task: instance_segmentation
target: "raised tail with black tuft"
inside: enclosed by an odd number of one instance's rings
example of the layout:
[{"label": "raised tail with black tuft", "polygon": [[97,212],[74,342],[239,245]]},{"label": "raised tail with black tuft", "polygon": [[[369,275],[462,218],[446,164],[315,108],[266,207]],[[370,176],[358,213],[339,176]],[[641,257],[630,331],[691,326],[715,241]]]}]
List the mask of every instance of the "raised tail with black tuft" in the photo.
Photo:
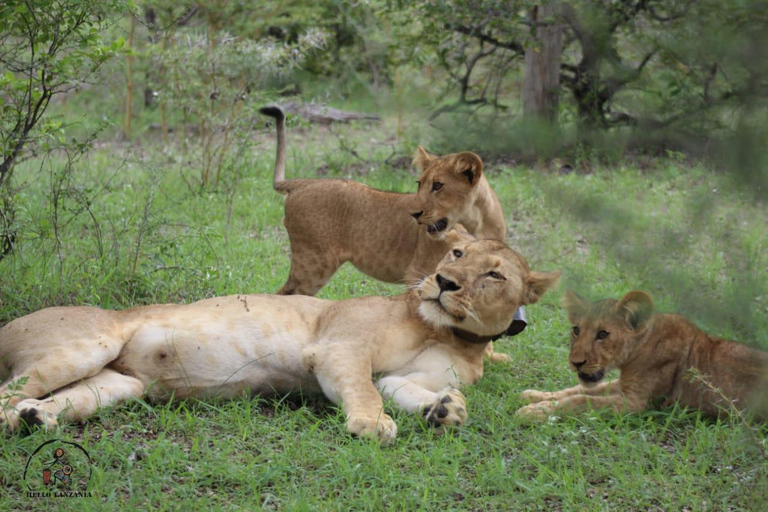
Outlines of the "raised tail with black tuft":
[{"label": "raised tail with black tuft", "polygon": [[283,110],[279,106],[273,105],[260,108],[259,112],[276,120],[277,138],[277,147],[275,165],[274,171],[273,188],[280,193],[284,194],[288,192],[286,185],[285,172],[286,139],[285,126],[285,115]]}]

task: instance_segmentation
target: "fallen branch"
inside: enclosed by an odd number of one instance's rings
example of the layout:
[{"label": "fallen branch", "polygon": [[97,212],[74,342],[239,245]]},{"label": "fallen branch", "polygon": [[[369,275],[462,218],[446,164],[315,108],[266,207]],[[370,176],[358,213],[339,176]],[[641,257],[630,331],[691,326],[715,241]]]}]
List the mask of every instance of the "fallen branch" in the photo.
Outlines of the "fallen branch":
[{"label": "fallen branch", "polygon": [[380,117],[373,114],[345,111],[322,105],[308,104],[299,105],[297,102],[291,102],[282,106],[283,110],[289,113],[301,116],[311,122],[320,124],[345,123],[358,120],[373,121],[381,121]]}]

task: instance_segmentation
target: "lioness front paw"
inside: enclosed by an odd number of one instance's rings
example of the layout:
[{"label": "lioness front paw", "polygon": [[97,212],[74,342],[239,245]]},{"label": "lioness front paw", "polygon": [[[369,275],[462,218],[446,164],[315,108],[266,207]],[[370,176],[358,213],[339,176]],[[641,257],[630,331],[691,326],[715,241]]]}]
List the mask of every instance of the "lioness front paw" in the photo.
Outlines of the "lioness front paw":
[{"label": "lioness front paw", "polygon": [[516,411],[516,416],[526,420],[547,420],[551,416],[556,413],[558,404],[558,402],[550,400],[548,401],[542,401],[525,406]]},{"label": "lioness front paw", "polygon": [[552,392],[545,392],[529,389],[524,391],[520,394],[520,398],[525,401],[529,403],[535,403],[545,401],[552,400]]},{"label": "lioness front paw", "polygon": [[467,419],[466,403],[465,398],[461,392],[454,388],[448,388],[438,393],[435,403],[424,408],[424,416],[428,424],[433,427],[455,426],[463,424]]},{"label": "lioness front paw", "polygon": [[389,444],[395,439],[397,432],[397,426],[390,416],[383,412],[375,417],[369,418],[354,416],[350,417],[347,421],[347,427],[350,433],[358,437],[364,437],[377,439],[383,444]]}]

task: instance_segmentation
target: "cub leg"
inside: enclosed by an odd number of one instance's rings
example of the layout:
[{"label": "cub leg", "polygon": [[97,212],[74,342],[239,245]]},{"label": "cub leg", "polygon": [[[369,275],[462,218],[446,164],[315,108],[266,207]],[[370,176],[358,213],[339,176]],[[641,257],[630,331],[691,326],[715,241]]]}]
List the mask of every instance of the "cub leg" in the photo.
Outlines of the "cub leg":
[{"label": "cub leg", "polygon": [[344,261],[337,258],[329,251],[318,248],[315,249],[291,242],[291,265],[288,279],[281,289],[276,293],[280,295],[291,295],[295,294],[313,296],[329,281]]},{"label": "cub leg", "polygon": [[467,420],[466,399],[460,391],[449,385],[438,391],[431,390],[435,383],[442,387],[444,379],[442,375],[433,375],[425,373],[413,373],[403,377],[399,376],[388,376],[381,379],[375,384],[384,397],[391,399],[400,407],[408,412],[423,415],[428,424],[433,427],[454,426],[463,424]]},{"label": "cub leg", "polygon": [[13,430],[17,430],[24,422],[29,426],[36,425],[48,429],[55,428],[58,424],[58,420],[73,421],[80,421],[94,414],[99,408],[120,403],[132,397],[140,397],[144,395],[146,387],[140,380],[130,376],[124,375],[110,369],[104,369],[99,373],[92,377],[84,379],[61,389],[45,399],[25,399],[17,404],[15,410],[9,415],[9,427]]},{"label": "cub leg", "polygon": [[[390,416],[384,412],[382,398],[370,379],[372,372],[370,360],[364,356],[354,361],[349,361],[342,350],[335,350],[327,345],[328,352],[305,355],[305,366],[313,369],[316,377],[325,395],[336,404],[342,406],[347,419],[347,429],[356,436],[377,438],[384,443],[391,442],[396,436],[397,426]],[[343,357],[335,357],[334,352],[341,353]]]},{"label": "cub leg", "polygon": [[[523,407],[516,412],[516,416],[528,419],[546,419],[551,415],[559,413],[566,413],[580,412],[588,408],[599,409],[612,408],[619,412],[639,412],[645,409],[647,401],[640,396],[632,394],[623,394],[617,390],[618,386],[614,384],[608,389],[613,389],[613,393],[601,396],[590,393],[573,394],[552,400],[546,400]],[[594,388],[585,388],[585,390],[593,391]]]},{"label": "cub leg", "polygon": [[520,396],[523,400],[533,403],[544,401],[559,400],[571,396],[581,394],[593,396],[607,395],[619,392],[618,378],[614,380],[603,382],[591,387],[585,387],[580,385],[553,392],[546,392],[529,389],[522,392]]}]

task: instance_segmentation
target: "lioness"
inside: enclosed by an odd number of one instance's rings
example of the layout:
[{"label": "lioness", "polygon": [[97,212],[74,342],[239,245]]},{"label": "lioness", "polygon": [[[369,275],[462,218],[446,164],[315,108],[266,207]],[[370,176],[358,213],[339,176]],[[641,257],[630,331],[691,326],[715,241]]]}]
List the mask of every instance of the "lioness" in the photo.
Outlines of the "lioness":
[{"label": "lioness", "polygon": [[451,241],[444,240],[444,235],[458,223],[462,224],[471,235],[479,239],[505,240],[506,231],[505,221],[499,201],[485,178],[481,159],[475,153],[465,152],[438,157],[430,154],[419,145],[413,164],[422,170],[417,194],[404,194],[375,190],[354,181],[334,179],[285,179],[286,143],[284,112],[278,106],[263,107],[259,112],[276,119],[277,147],[273,186],[275,190],[286,196],[284,224],[288,232],[291,248],[291,265],[288,280],[277,293],[283,295],[298,294],[315,295],[343,263],[349,261],[362,272],[381,281],[413,284],[434,271],[436,265],[451,247]]},{"label": "lioness", "polygon": [[[541,419],[555,413],[578,411],[590,406],[596,408],[613,408],[619,411],[638,412],[646,409],[655,400],[665,398],[664,405],[676,402],[683,406],[695,408],[711,416],[727,414],[732,406],[755,414],[756,418],[767,419],[768,354],[735,342],[708,335],[682,316],[671,314],[655,314],[651,296],[641,291],[630,292],[618,301],[610,299],[590,304],[571,291],[565,293],[564,302],[572,328],[572,345],[570,353],[570,367],[577,372],[581,385],[555,392],[525,390],[521,398],[534,403],[517,410],[518,416]],[[614,368],[621,370],[619,379],[600,383],[607,371]]]},{"label": "lioness", "polygon": [[350,433],[390,440],[396,436],[396,425],[382,409],[382,395],[411,413],[422,414],[432,426],[459,425],[468,418],[464,397],[454,386],[475,383],[483,374],[483,352],[487,343],[505,331],[519,305],[535,303],[558,279],[559,273],[531,272],[524,258],[498,241],[474,241],[448,252],[434,273],[407,294],[392,298],[372,297],[333,301],[304,296],[245,295],[214,298],[187,305],[155,305],[113,312],[92,307],[59,307],[44,309],[8,323],[0,331],[0,370],[6,380],[0,391],[3,406],[0,417],[13,431],[23,423],[54,427],[59,419],[77,421],[92,415],[99,407],[146,395],[153,399],[220,396],[224,398],[240,396],[245,391],[261,394],[284,393],[300,389],[321,391],[331,400],[344,408]]}]

